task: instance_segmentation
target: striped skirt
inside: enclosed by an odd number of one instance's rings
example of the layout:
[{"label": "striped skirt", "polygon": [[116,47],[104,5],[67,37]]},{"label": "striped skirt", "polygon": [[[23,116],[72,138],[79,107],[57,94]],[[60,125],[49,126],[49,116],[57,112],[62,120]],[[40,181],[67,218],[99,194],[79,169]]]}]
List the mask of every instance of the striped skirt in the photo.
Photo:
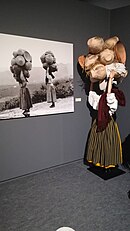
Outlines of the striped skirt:
[{"label": "striped skirt", "polygon": [[104,131],[100,132],[97,132],[97,128],[96,121],[95,119],[93,123],[89,134],[87,145],[85,156],[87,162],[91,163],[97,166],[108,168],[111,167],[115,167],[115,165],[123,163],[122,162],[122,151],[120,135],[117,124],[112,118],[107,127]]}]

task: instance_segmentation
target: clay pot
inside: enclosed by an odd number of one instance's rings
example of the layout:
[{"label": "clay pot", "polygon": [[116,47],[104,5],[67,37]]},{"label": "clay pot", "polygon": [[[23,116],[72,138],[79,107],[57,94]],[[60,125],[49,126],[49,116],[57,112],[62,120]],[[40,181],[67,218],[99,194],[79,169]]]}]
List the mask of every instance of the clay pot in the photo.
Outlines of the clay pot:
[{"label": "clay pot", "polygon": [[90,69],[90,78],[91,82],[94,82],[103,80],[106,76],[106,67],[102,64],[98,64],[100,63],[96,64]]},{"label": "clay pot", "polygon": [[32,63],[30,62],[26,62],[25,65],[25,69],[27,70],[31,70],[32,68]]},{"label": "clay pot", "polygon": [[106,40],[105,39],[104,46],[105,50],[106,48],[111,49],[113,49],[115,45],[116,45],[119,40],[120,39],[116,36],[110,38]]},{"label": "clay pot", "polygon": [[103,38],[99,37],[95,36],[97,37],[93,37],[88,40],[87,43],[89,51],[89,53],[93,54],[97,54],[101,52],[103,50],[104,42]]},{"label": "clay pot", "polygon": [[25,60],[23,56],[19,55],[15,58],[16,63],[20,66],[23,66],[25,64]]},{"label": "clay pot", "polygon": [[45,61],[45,54],[43,54],[40,58],[41,62],[44,63]]},{"label": "clay pot", "polygon": [[54,55],[52,51],[47,51],[46,50],[45,55],[50,54],[53,58],[54,56]]},{"label": "clay pot", "polygon": [[85,64],[83,65],[85,65],[85,69],[86,71],[90,69],[91,69],[91,68],[98,60],[98,55],[94,55],[90,54],[86,56],[85,60]]},{"label": "clay pot", "polygon": [[54,62],[51,66],[50,64],[50,71],[53,72],[57,71],[58,69],[56,64]]},{"label": "clay pot", "polygon": [[24,54],[24,50],[22,49],[18,49],[17,54],[18,55],[19,55],[23,56]]},{"label": "clay pot", "polygon": [[16,64],[16,61],[14,57],[11,61],[11,64],[12,66]]},{"label": "clay pot", "polygon": [[103,50],[100,54],[99,58],[101,63],[105,65],[110,64],[114,61],[114,51],[109,49],[104,49],[106,50]]},{"label": "clay pot", "polygon": [[21,67],[16,64],[12,66],[13,70],[13,71],[16,75],[20,75],[21,69]]},{"label": "clay pot", "polygon": [[32,62],[32,58],[30,54],[28,53],[30,52],[25,51],[24,53],[24,57],[26,61],[31,62]]},{"label": "clay pot", "polygon": [[117,43],[114,48],[115,56],[116,60],[121,63],[125,64],[126,60],[126,51],[124,46],[120,41],[118,42]]},{"label": "clay pot", "polygon": [[45,54],[45,59],[46,63],[50,64],[49,65],[53,63],[53,56],[51,54],[47,54],[46,56]]},{"label": "clay pot", "polygon": [[45,70],[47,70],[48,66],[49,65],[45,62],[44,61],[43,65],[42,65]]},{"label": "clay pot", "polygon": [[80,57],[79,55],[78,61],[80,65],[82,68],[83,70],[85,66],[85,57],[86,56],[82,55]]},{"label": "clay pot", "polygon": [[14,58],[18,55],[16,50],[15,52],[14,50],[13,54]]},{"label": "clay pot", "polygon": [[29,71],[24,69],[23,72],[24,77],[29,78],[30,76]]}]

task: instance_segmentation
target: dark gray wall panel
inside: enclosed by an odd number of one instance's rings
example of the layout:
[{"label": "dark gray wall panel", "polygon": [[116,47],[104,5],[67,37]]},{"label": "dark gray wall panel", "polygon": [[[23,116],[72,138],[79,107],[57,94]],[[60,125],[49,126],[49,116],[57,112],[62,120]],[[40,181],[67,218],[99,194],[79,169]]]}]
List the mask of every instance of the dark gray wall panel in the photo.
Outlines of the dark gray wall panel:
[{"label": "dark gray wall panel", "polygon": [[129,24],[130,20],[130,6],[128,7],[126,7],[111,11],[111,26],[110,24],[111,32],[111,36],[115,35],[119,36],[120,40],[122,41],[125,46],[127,54],[127,59],[126,66],[129,72],[127,77],[120,85],[120,89],[122,89],[125,95],[126,99],[126,104],[125,108],[121,107],[119,108],[118,113],[118,121],[117,119],[119,126],[122,139],[123,140],[130,132],[130,28]]},{"label": "dark gray wall panel", "polygon": [[73,113],[53,115],[37,117],[26,119],[20,119],[5,121],[0,121],[0,181],[4,180],[40,170],[46,168],[82,158],[83,158],[84,150],[88,132],[90,127],[90,117],[89,112],[86,106],[86,97],[84,92],[80,86],[81,81],[77,71],[77,59],[79,55],[87,53],[86,40],[90,37],[97,35],[105,37],[108,37],[109,33],[109,12],[106,10],[98,8],[93,6],[89,6],[85,3],[80,2],[73,0],[66,1],[62,0],[48,1],[49,0],[27,1],[10,1],[2,0],[0,4],[0,32],[3,33],[47,39],[66,42],[70,42],[74,44],[74,77],[75,97],[80,97],[83,101],[75,103],[75,112]]}]

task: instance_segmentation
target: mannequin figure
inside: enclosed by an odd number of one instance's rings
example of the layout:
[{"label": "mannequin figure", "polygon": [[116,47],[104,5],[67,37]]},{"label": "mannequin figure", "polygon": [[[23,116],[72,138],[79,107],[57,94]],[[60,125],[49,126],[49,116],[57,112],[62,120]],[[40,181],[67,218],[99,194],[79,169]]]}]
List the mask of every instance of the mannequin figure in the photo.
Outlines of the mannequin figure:
[{"label": "mannequin figure", "polygon": [[92,117],[92,122],[90,131],[88,136],[85,154],[84,158],[84,162],[91,166],[94,165],[103,168],[108,171],[113,168],[122,163],[122,151],[120,135],[116,121],[116,112],[119,106],[125,106],[125,97],[122,91],[118,89],[117,84],[121,82],[123,78],[125,78],[127,74],[127,71],[125,67],[126,56],[125,55],[125,51],[123,48],[123,55],[119,54],[116,50],[120,51],[119,47],[124,48],[123,44],[118,44],[119,40],[116,36],[105,41],[100,37],[96,37],[89,39],[87,43],[89,50],[89,54],[85,56],[80,56],[78,60],[78,70],[81,77],[84,83],[89,85],[86,92],[88,96],[88,100],[87,105],[90,110],[90,114]]}]

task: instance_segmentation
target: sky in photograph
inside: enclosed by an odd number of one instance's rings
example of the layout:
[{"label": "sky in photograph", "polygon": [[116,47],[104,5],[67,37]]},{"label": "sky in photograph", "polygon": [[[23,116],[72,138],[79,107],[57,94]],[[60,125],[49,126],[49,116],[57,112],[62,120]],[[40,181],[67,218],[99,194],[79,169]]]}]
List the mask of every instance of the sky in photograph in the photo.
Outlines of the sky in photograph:
[{"label": "sky in photograph", "polygon": [[13,59],[13,52],[18,50],[19,49],[23,49],[28,51],[32,57],[32,63],[33,67],[37,67],[42,66],[40,58],[42,54],[49,50],[52,51],[56,59],[56,62],[59,63],[67,64],[68,63],[72,64],[72,70],[73,68],[73,44],[69,43],[63,43],[65,42],[47,40],[34,38],[20,36],[5,34],[0,34],[0,71],[6,70],[10,68],[11,62],[12,57]]}]

